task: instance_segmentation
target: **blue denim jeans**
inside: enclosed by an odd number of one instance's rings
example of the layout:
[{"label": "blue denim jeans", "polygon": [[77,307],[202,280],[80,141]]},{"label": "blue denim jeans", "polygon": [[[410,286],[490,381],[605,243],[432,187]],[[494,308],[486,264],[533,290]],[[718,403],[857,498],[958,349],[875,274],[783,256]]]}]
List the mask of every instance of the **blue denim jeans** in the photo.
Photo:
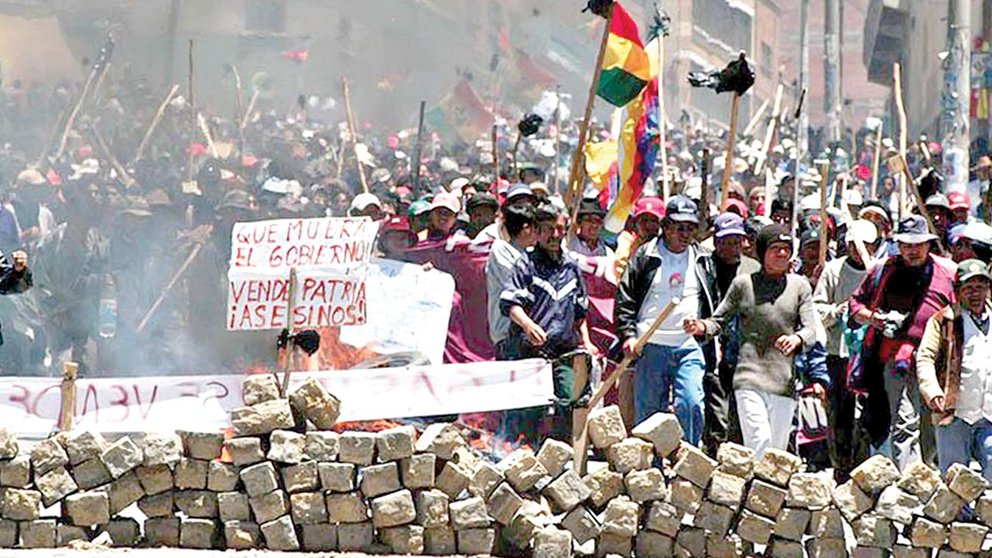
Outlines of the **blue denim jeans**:
[{"label": "blue denim jeans", "polygon": [[699,445],[703,428],[703,380],[705,367],[703,352],[697,343],[692,341],[680,347],[646,344],[635,366],[635,421],[639,423],[657,412],[669,412],[670,397],[674,396],[674,411],[682,427],[686,441],[694,445]]},{"label": "blue denim jeans", "polygon": [[983,418],[970,425],[960,419],[955,417],[951,423],[945,426],[939,426],[935,428],[938,461],[941,472],[945,473],[954,463],[960,463],[966,466],[970,464],[971,459],[975,459],[981,466],[983,477],[988,481],[992,482],[992,423]]}]

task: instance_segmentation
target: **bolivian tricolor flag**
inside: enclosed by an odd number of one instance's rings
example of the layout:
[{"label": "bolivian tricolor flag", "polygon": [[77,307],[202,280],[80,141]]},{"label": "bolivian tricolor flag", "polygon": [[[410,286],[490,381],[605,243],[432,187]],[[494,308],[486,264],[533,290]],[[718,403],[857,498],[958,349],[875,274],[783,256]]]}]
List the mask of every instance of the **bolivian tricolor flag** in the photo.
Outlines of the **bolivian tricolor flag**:
[{"label": "bolivian tricolor flag", "polygon": [[600,79],[597,90],[599,96],[615,106],[621,107],[626,105],[640,93],[650,79],[650,65],[636,24],[620,3],[616,1],[614,5]]}]

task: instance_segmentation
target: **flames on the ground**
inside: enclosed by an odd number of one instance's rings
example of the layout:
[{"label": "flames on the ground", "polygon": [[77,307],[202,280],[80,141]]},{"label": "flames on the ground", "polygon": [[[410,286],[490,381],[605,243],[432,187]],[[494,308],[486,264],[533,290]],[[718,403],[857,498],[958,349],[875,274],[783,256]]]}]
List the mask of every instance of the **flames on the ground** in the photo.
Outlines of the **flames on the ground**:
[{"label": "flames on the ground", "polygon": [[508,439],[499,434],[499,424],[502,413],[473,413],[460,415],[458,425],[468,440],[470,447],[477,453],[496,463],[517,449],[532,449],[530,445],[524,442],[525,437],[522,433],[515,440]]}]

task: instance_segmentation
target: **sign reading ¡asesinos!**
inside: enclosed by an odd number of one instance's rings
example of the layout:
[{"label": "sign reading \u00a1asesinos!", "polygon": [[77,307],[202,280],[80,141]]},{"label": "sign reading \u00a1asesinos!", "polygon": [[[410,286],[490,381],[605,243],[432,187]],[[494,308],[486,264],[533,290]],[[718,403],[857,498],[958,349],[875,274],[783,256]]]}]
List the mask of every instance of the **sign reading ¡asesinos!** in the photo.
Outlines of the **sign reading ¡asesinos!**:
[{"label": "sign reading \u00a1asesinos!", "polygon": [[[378,225],[367,218],[313,218],[235,223],[232,233],[232,249],[228,280],[228,308],[226,326],[228,330],[261,330],[266,329],[327,327],[364,324],[366,320],[365,278],[374,243]],[[295,267],[297,276],[293,302],[289,305],[290,273]]]}]

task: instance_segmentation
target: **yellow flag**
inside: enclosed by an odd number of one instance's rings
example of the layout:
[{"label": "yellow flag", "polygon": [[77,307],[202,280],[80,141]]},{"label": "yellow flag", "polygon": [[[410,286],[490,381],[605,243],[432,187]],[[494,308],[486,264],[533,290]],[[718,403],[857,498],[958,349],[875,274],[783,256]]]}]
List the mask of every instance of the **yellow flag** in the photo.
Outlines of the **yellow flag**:
[{"label": "yellow flag", "polygon": [[586,173],[589,178],[596,186],[601,191],[608,186],[612,166],[617,163],[618,157],[618,145],[616,141],[602,141],[604,142],[586,143],[585,148],[585,165]]}]

